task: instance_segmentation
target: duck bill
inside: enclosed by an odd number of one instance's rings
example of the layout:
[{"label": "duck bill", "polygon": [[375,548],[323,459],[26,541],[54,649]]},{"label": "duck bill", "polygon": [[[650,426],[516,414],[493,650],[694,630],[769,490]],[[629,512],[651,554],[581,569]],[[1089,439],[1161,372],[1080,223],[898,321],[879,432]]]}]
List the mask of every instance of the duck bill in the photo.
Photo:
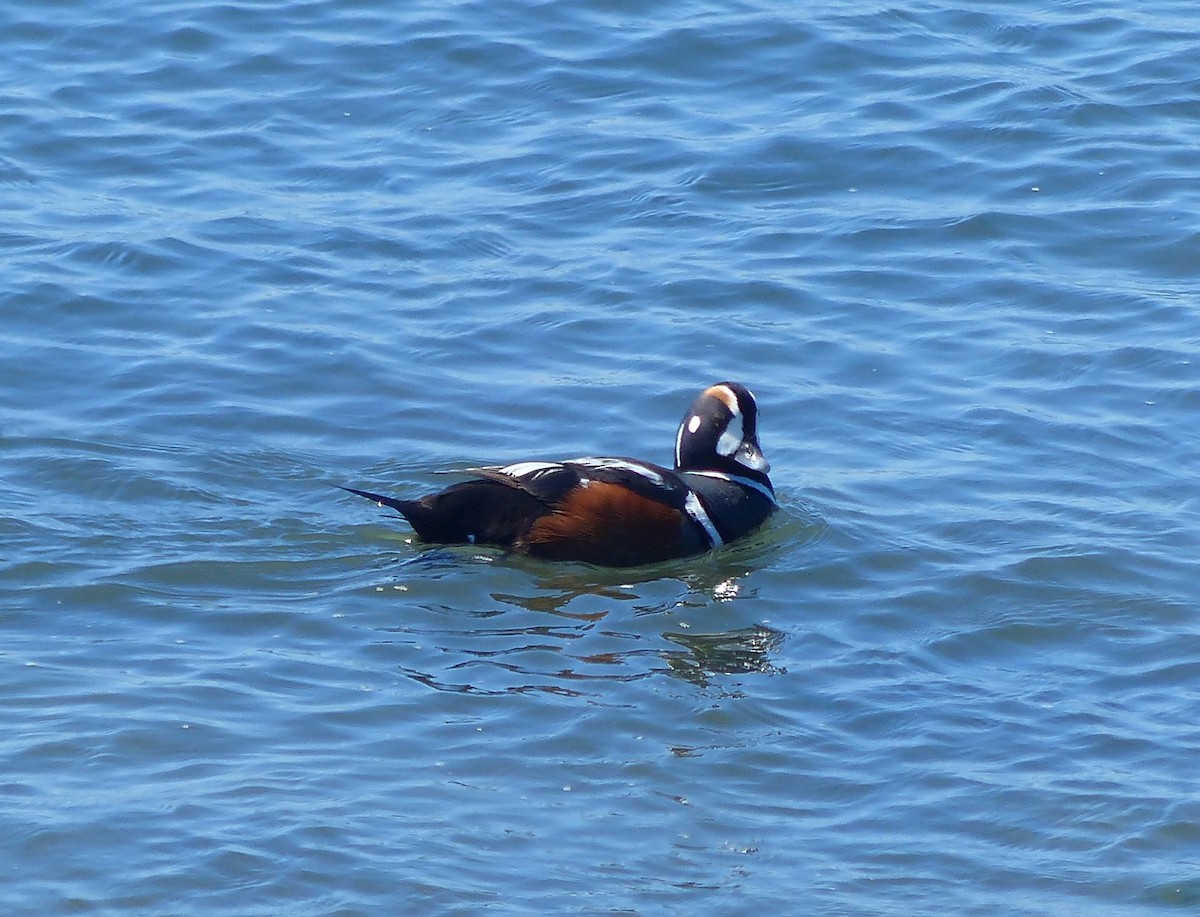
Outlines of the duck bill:
[{"label": "duck bill", "polygon": [[753,471],[765,473],[770,472],[770,466],[760,448],[755,443],[745,442],[734,453],[733,458],[737,463]]}]

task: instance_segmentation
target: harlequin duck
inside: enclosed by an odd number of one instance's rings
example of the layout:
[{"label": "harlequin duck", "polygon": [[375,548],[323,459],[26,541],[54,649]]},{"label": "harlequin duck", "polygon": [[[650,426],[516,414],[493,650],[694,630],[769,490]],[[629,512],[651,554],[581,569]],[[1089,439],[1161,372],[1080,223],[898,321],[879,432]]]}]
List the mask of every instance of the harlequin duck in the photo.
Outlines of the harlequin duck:
[{"label": "harlequin duck", "polygon": [[400,512],[424,542],[492,545],[549,560],[574,560],[608,566],[632,566],[700,553],[741,537],[758,527],[776,507],[768,466],[757,440],[757,405],[751,392],[738,383],[720,382],[702,391],[684,416],[675,439],[675,470],[627,458],[580,458],[562,462],[528,461],[503,466],[471,469],[474,478],[415,500],[400,500],[353,488],[342,488]]}]

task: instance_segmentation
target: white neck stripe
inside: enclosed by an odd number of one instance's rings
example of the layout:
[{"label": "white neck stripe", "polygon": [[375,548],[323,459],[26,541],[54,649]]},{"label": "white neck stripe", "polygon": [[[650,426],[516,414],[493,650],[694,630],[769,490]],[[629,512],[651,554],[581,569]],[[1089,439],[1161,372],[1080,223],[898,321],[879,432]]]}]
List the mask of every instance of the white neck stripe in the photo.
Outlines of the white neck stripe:
[{"label": "white neck stripe", "polygon": [[774,505],[776,501],[774,494],[766,487],[758,482],[748,478],[728,474],[723,472],[711,471],[688,471],[687,474],[693,474],[712,478],[738,484],[755,490],[767,497]]}]

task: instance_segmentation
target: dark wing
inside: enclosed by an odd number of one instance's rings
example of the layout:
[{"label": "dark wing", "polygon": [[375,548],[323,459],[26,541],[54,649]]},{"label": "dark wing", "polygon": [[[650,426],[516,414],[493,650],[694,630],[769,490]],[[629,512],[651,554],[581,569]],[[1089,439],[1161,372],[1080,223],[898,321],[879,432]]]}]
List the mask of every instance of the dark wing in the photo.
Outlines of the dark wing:
[{"label": "dark wing", "polygon": [[687,486],[675,472],[660,466],[627,458],[585,457],[562,462],[531,461],[502,466],[469,469],[469,473],[519,489],[552,507],[556,506],[578,487],[592,482],[617,485],[643,497],[676,509],[682,509],[688,492]]},{"label": "dark wing", "polygon": [[[592,547],[606,540],[621,542],[620,549],[638,548],[637,557],[619,563],[643,562],[648,550],[628,534],[640,531],[666,543],[668,534],[676,534],[689,490],[677,474],[667,469],[625,458],[583,458],[565,462],[534,461],[465,470],[473,478],[415,500],[401,500],[354,488],[341,488],[398,511],[407,519],[422,540],[445,543],[475,543],[508,546],[526,544],[532,528],[543,518],[555,516],[557,526],[576,527],[567,538],[547,529],[536,533],[535,540],[548,546],[532,552],[551,557],[550,542],[566,545],[562,558],[590,559]],[[602,564],[610,553],[607,546],[595,555]],[[644,504],[636,514],[630,515],[638,502]]]},{"label": "dark wing", "polygon": [[676,473],[664,467],[628,458],[582,458],[563,463],[566,467],[573,470],[582,479],[621,486],[645,498],[682,511],[688,494],[688,487]]},{"label": "dark wing", "polygon": [[499,483],[526,493],[549,507],[554,507],[573,489],[581,483],[581,474],[566,463],[535,461],[529,461],[502,466],[492,466],[468,469],[467,472],[481,478]]}]

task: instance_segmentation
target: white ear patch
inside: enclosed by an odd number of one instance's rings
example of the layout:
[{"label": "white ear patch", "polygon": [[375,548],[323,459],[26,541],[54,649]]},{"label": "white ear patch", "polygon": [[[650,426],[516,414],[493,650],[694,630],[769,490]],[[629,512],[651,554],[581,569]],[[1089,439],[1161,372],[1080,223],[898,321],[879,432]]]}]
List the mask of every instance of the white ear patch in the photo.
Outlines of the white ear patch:
[{"label": "white ear patch", "polygon": [[739,447],[741,441],[737,436],[732,434],[727,429],[719,439],[716,445],[716,450],[719,455],[727,457],[733,455]]},{"label": "white ear patch", "polygon": [[698,415],[693,415],[688,422],[687,427],[689,433],[695,433],[701,424],[703,419]]}]

